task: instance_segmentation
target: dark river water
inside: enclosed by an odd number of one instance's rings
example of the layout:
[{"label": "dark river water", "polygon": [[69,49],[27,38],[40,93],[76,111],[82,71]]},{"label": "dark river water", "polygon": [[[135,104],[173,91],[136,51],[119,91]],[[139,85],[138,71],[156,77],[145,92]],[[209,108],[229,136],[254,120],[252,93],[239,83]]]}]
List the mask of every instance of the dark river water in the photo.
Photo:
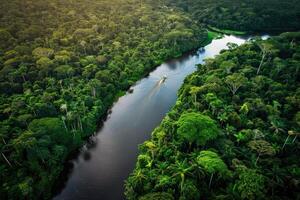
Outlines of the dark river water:
[{"label": "dark river water", "polygon": [[[102,127],[95,136],[91,137],[92,145],[88,144],[82,147],[79,155],[74,159],[69,161],[73,164],[73,168],[69,172],[67,180],[62,187],[60,193],[53,199],[58,200],[121,200],[125,199],[123,194],[124,190],[124,181],[134,168],[138,152],[138,145],[149,139],[152,131],[161,121],[165,115],[175,103],[178,90],[182,84],[185,77],[196,70],[195,64],[203,62],[203,59],[217,55],[221,50],[227,48],[226,43],[231,42],[241,44],[247,40],[233,36],[224,36],[226,37],[214,41],[201,50],[174,60],[169,61],[159,66],[147,77],[142,79],[131,88],[135,91],[129,95],[129,93],[119,99],[112,108],[112,112],[107,118]],[[168,78],[162,83],[159,82],[164,75]]]}]

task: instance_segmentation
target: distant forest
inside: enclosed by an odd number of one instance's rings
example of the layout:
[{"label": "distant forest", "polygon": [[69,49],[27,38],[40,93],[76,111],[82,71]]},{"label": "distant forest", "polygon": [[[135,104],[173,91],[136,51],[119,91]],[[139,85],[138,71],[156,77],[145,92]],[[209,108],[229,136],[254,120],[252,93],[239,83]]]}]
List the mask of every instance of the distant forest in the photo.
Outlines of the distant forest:
[{"label": "distant forest", "polygon": [[286,1],[278,0],[165,0],[167,4],[179,8],[188,13],[196,20],[204,24],[214,26],[223,29],[229,29],[250,32],[279,33],[286,31],[299,31],[300,27],[300,0],[290,0]]}]

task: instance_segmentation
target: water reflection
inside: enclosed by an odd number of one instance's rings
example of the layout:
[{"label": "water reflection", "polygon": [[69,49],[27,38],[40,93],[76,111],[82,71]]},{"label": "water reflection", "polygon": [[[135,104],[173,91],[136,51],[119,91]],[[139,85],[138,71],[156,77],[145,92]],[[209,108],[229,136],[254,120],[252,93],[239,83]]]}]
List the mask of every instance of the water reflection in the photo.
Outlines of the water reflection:
[{"label": "water reflection", "polygon": [[170,63],[167,64],[168,69],[172,70],[176,70],[178,62],[177,60],[171,60]]},{"label": "water reflection", "polygon": [[98,143],[98,141],[97,137],[93,136],[92,138],[91,136],[86,145],[86,147],[89,149],[96,148]]},{"label": "water reflection", "polygon": [[91,158],[91,153],[87,151],[85,153],[84,151],[83,157],[85,161],[89,161]]}]

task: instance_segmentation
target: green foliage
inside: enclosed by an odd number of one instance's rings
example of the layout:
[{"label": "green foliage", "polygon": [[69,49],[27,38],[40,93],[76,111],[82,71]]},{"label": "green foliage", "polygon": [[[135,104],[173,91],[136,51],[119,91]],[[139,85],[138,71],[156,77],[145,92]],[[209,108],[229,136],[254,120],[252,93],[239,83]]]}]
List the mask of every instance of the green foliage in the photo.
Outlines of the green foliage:
[{"label": "green foliage", "polygon": [[[1,159],[0,196],[4,199],[50,199],[53,185],[61,173],[66,156],[83,143],[84,139],[96,131],[97,120],[104,116],[115,99],[122,94],[135,82],[165,60],[176,57],[207,43],[220,35],[203,28],[208,25],[222,29],[231,29],[249,32],[258,31],[299,30],[299,0],[285,1],[274,0],[268,1],[213,1],[199,0],[195,1],[167,0],[159,1],[121,0],[103,1],[43,0],[27,1],[12,0],[0,2],[0,117]],[[209,193],[201,171],[196,168],[197,150],[211,147],[220,152],[231,152],[221,157],[228,167],[234,155],[245,162],[249,168],[268,167],[268,162],[262,159],[259,166],[253,164],[254,153],[248,148],[242,147],[242,143],[252,140],[264,139],[278,152],[278,146],[283,146],[281,152],[267,159],[275,159],[278,155],[283,161],[278,164],[295,166],[297,158],[289,158],[290,152],[296,152],[297,138],[299,130],[299,74],[299,33],[286,33],[264,42],[258,40],[239,48],[234,45],[229,45],[230,50],[213,60],[208,60],[194,75],[189,78],[180,93],[179,100],[168,119],[163,121],[160,132],[154,140],[142,145],[142,155],[138,160],[138,168],[129,179],[126,189],[129,200],[150,193],[155,199],[159,195],[177,199],[213,198],[213,194]],[[287,182],[286,177],[283,183],[275,183],[274,196],[282,197],[280,190],[287,192],[282,186],[289,185],[289,190],[294,191],[294,185]],[[233,142],[223,146],[218,145],[225,135]],[[226,188],[228,184],[221,181],[209,189]],[[292,135],[285,134],[287,126],[292,131]],[[182,142],[190,144],[189,148],[184,148]],[[290,197],[296,199],[294,192],[289,192]],[[243,130],[249,130],[245,139]],[[165,177],[156,182],[155,177]],[[168,193],[160,193],[163,187]],[[290,170],[285,170],[292,174],[298,174]],[[192,110],[184,113],[185,108]],[[203,184],[203,188],[196,187]]]},{"label": "green foliage", "polygon": [[239,88],[244,85],[247,81],[247,77],[246,79],[242,74],[238,73],[235,73],[226,77],[225,82],[228,86],[233,95],[235,95]]},{"label": "green foliage", "polygon": [[222,174],[226,174],[228,171],[226,164],[225,164],[219,156],[215,152],[203,150],[203,152],[202,150],[197,158],[197,162],[204,170],[210,174],[218,173]]},{"label": "green foliage", "polygon": [[[126,183],[126,195],[128,199],[134,199],[138,196],[154,192],[168,191],[172,193],[175,199],[295,199],[299,198],[299,156],[299,101],[299,69],[300,59],[296,55],[300,50],[300,40],[299,33],[286,33],[279,36],[273,37],[265,41],[259,39],[253,40],[239,47],[232,45],[229,50],[224,51],[213,59],[206,60],[205,64],[199,65],[198,70],[191,75],[187,77],[178,95],[178,99],[174,107],[167,115],[159,127],[153,132],[151,140],[145,143],[147,147],[141,146],[141,156],[146,156],[143,162],[138,162],[135,170]],[[135,187],[131,177],[137,176],[139,171],[143,171],[143,185],[149,185],[149,187]],[[155,157],[151,156],[154,149]]]},{"label": "green foliage", "polygon": [[44,57],[49,58],[53,56],[54,54],[54,50],[49,48],[37,47],[39,48],[37,48],[32,51],[32,54],[36,60],[37,59]]},{"label": "green foliage", "polygon": [[[0,11],[0,114],[1,159],[0,196],[5,199],[50,199],[54,182],[58,179],[67,155],[82,145],[85,139],[96,131],[97,121],[106,114],[108,109],[116,98],[123,94],[136,81],[148,73],[163,61],[199,47],[207,39],[207,31],[184,13],[161,5],[163,2],[153,4],[136,0],[129,0],[95,1],[49,0],[21,1],[13,0],[1,2]],[[156,151],[153,146],[147,146],[152,153],[148,159],[140,159],[141,165],[145,162],[147,166],[151,167],[151,159],[155,157]]]},{"label": "green foliage", "polygon": [[209,26],[208,24],[208,28],[213,31],[220,33],[228,34],[231,35],[229,34],[236,35],[245,35],[246,33],[247,32],[240,31],[236,31],[224,29],[219,29],[215,27]]},{"label": "green foliage", "polygon": [[216,32],[210,31],[208,31],[208,40],[210,40],[210,41],[216,38],[218,38],[222,37],[222,35]]},{"label": "green foliage", "polygon": [[177,123],[178,125],[177,133],[179,137],[180,140],[185,141],[191,143],[195,143],[200,146],[204,146],[207,142],[214,139],[218,136],[219,132],[219,131],[214,121],[210,117],[197,113],[192,113],[186,113],[182,114]]},{"label": "green foliage", "polygon": [[150,193],[143,196],[137,199],[140,200],[174,200],[173,196],[170,194],[165,192],[162,192],[158,193]]},{"label": "green foliage", "polygon": [[197,200],[201,197],[200,196],[199,190],[196,184],[193,180],[188,179],[185,183],[182,189],[181,194],[179,198],[181,200]]},{"label": "green foliage", "polygon": [[268,155],[270,156],[275,154],[275,152],[274,148],[270,145],[271,144],[263,140],[254,140],[250,142],[248,143],[250,144],[248,144],[251,149],[256,151],[261,155]]},{"label": "green foliage", "polygon": [[264,197],[263,193],[264,191],[264,184],[265,180],[263,176],[257,173],[256,170],[250,169],[246,169],[242,168],[241,170],[240,168],[239,178],[236,182],[234,187],[238,192],[242,200],[243,199],[251,199],[249,200],[256,199],[260,199]]},{"label": "green foliage", "polygon": [[171,6],[181,9],[191,14],[196,21],[207,24],[210,29],[217,32],[221,32],[227,34],[235,34],[239,35],[248,32],[270,32],[293,31],[298,31],[300,26],[299,20],[300,22],[299,14],[300,10],[299,5],[299,0],[282,1],[280,0],[229,0],[231,1],[223,0],[165,0],[165,2]]},{"label": "green foliage", "polygon": [[57,118],[43,118],[39,119],[35,119],[29,124],[28,129],[30,131],[37,135],[43,136],[41,135],[49,136],[58,144],[66,144],[70,143],[71,138],[72,138],[71,134],[67,132],[63,124],[63,121]]}]

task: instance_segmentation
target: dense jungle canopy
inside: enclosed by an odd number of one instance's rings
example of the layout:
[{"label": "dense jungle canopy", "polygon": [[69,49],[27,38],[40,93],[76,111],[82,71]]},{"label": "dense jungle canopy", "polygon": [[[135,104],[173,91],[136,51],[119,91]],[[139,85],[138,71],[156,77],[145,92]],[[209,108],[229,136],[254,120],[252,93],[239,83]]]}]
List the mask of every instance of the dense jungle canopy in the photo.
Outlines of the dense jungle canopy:
[{"label": "dense jungle canopy", "polygon": [[[0,11],[0,152],[0,195],[1,199],[51,199],[53,187],[63,169],[68,155],[81,147],[87,137],[96,132],[97,122],[106,115],[108,109],[117,98],[123,95],[130,86],[164,61],[205,45],[213,39],[214,34],[207,29],[217,29],[221,31],[227,29],[252,33],[294,31],[300,28],[300,0],[221,1],[209,0],[183,1],[167,0],[154,1],[145,0],[1,0]],[[229,198],[264,198],[267,194],[280,199],[286,193],[290,199],[295,199],[299,180],[298,136],[299,132],[299,33],[288,33],[265,41],[256,40],[239,48],[232,44],[231,50],[224,52],[214,60],[209,60],[194,74],[189,77],[182,88],[176,105],[153,135],[153,139],[144,144],[135,170],[125,185],[128,199],[154,199],[158,196],[164,199],[195,199],[208,197]]]}]

